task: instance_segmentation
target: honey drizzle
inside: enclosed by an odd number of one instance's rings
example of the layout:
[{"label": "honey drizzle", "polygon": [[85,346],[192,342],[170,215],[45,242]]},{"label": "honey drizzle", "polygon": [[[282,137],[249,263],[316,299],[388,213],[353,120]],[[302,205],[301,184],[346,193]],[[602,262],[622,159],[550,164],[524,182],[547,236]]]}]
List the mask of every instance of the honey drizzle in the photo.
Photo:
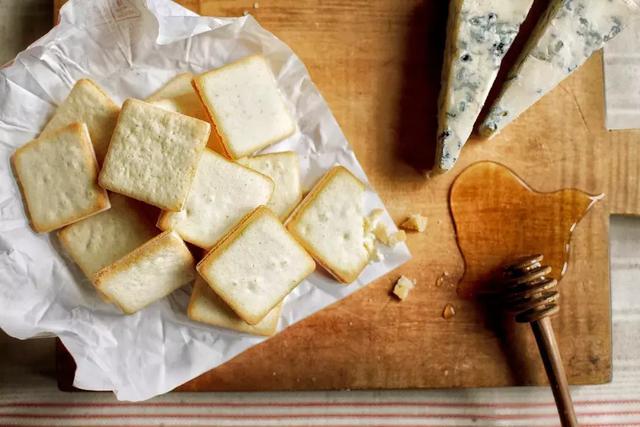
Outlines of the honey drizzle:
[{"label": "honey drizzle", "polygon": [[536,192],[513,172],[504,166],[493,162],[479,162],[468,167],[454,181],[450,194],[450,207],[455,226],[458,244],[465,262],[465,272],[457,287],[458,295],[468,298],[490,290],[491,284],[503,266],[518,258],[539,253],[544,255],[546,264],[553,268],[552,276],[559,281],[567,270],[571,235],[578,223],[595,203],[604,196],[593,196],[576,189],[564,189],[549,193]]}]

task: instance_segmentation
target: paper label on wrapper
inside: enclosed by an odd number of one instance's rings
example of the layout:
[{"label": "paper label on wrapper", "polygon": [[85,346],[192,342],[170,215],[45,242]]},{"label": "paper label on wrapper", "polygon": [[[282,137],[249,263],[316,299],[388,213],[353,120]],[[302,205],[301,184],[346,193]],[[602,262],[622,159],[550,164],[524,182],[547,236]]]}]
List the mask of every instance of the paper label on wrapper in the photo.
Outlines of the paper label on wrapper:
[{"label": "paper label on wrapper", "polygon": [[[343,164],[366,183],[366,176],[327,105],[312,82],[303,64],[286,45],[264,29],[250,16],[235,18],[200,17],[172,2],[164,0],[73,0],[63,7],[59,24],[0,71],[0,287],[0,327],[15,337],[26,338],[45,333],[58,335],[78,363],[74,385],[87,390],[113,390],[119,399],[137,401],[170,391],[177,386],[221,364],[265,339],[192,322],[185,315],[191,286],[180,289],[170,296],[133,315],[124,316],[113,306],[103,302],[81,272],[63,255],[55,235],[37,235],[31,231],[23,209],[20,194],[10,169],[9,159],[15,149],[38,135],[55,108],[68,94],[75,81],[83,77],[92,78],[118,102],[130,97],[145,98],[179,72],[200,73],[255,53],[265,54],[298,124],[299,130],[288,139],[268,148],[265,152],[295,150],[300,156],[303,188],[309,189],[318,178],[334,164]],[[348,286],[341,285],[322,273],[315,272],[287,297],[279,326],[280,330],[347,296],[410,259],[407,247],[401,244],[392,249],[383,247],[384,261],[369,265],[356,282]],[[366,209],[385,208],[376,193],[369,188],[365,201]],[[395,230],[391,217],[385,213],[384,221]]]}]

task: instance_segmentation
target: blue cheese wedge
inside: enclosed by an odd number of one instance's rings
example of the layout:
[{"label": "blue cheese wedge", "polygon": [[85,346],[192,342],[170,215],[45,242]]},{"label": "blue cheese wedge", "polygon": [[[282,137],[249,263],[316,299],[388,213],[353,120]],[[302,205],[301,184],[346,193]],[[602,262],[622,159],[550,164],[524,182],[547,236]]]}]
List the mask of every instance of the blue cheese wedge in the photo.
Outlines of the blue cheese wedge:
[{"label": "blue cheese wedge", "polygon": [[596,51],[622,31],[626,25],[640,10],[640,0],[554,0],[538,24],[528,44],[522,53],[514,68],[510,73],[500,95],[480,127],[480,133],[486,137],[494,136],[579,67]]},{"label": "blue cheese wedge", "polygon": [[436,160],[436,169],[442,172],[451,169],[457,160],[462,148],[472,133],[474,124],[479,115],[498,72],[504,56],[511,46],[532,4],[532,0],[452,0],[450,4],[448,30],[439,107],[439,121]]}]

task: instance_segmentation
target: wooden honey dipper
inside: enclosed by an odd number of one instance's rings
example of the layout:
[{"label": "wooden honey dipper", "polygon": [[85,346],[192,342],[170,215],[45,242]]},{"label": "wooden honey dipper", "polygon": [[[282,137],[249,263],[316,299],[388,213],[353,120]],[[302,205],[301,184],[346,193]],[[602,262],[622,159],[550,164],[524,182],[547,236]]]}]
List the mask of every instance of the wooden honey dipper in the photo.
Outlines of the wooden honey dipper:
[{"label": "wooden honey dipper", "polygon": [[551,267],[542,265],[543,255],[538,255],[523,258],[508,266],[504,270],[501,292],[504,305],[508,310],[516,313],[515,320],[520,323],[530,323],[553,393],[558,410],[562,426],[578,426],[565,372],[550,318],[559,311],[558,301],[557,280],[549,277]]}]

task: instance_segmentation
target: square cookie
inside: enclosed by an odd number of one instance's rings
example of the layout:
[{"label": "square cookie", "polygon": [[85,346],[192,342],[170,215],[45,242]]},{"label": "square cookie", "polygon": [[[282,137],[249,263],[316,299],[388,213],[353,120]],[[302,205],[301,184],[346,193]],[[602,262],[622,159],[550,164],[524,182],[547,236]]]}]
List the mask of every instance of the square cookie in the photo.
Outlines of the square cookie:
[{"label": "square cookie", "polygon": [[13,169],[25,203],[25,207],[34,232],[48,232],[108,209],[110,205],[106,191],[99,187],[97,182],[98,166],[87,128],[85,124],[74,123],[46,136],[32,141],[17,149],[11,159]]},{"label": "square cookie", "polygon": [[184,207],[194,177],[198,162],[208,139],[210,128],[209,124],[200,120],[159,108],[139,100],[127,99],[123,105],[99,178],[100,185],[107,189],[147,203],[165,210],[178,211]]},{"label": "square cookie", "polygon": [[356,279],[370,260],[365,246],[364,229],[364,201],[365,185],[342,166],[336,166],[323,176],[291,215],[287,224],[288,229],[326,270],[343,283],[351,283]]},{"label": "square cookie", "polygon": [[[193,75],[187,72],[179,74],[168,82],[152,95],[145,100],[153,105],[167,110],[176,112],[205,121],[209,122],[209,117],[205,108],[200,98],[197,94],[192,84]],[[212,130],[208,139],[207,147],[228,157],[225,153],[219,137],[216,132]]]},{"label": "square cookie", "polygon": [[195,77],[193,83],[206,108],[225,149],[226,154],[232,158],[239,158],[250,155],[259,150],[283,139],[294,133],[296,126],[286,106],[270,67],[262,55],[251,56]]},{"label": "square cookie", "polygon": [[[161,100],[177,98],[186,95],[192,94],[198,98],[192,85],[192,81],[194,76],[191,72],[184,72],[177,75],[168,81],[145,100],[150,103]],[[206,115],[204,107],[199,100],[198,104],[201,106],[202,114]]]},{"label": "square cookie", "polygon": [[211,325],[256,335],[270,336],[276,333],[282,307],[282,303],[273,308],[260,322],[254,325],[250,325],[237,316],[235,312],[219,297],[213,291],[199,275],[196,279],[187,310],[188,316],[192,320]]},{"label": "square cookie", "polygon": [[40,137],[44,137],[61,128],[73,123],[83,123],[87,125],[98,163],[102,164],[108,148],[111,137],[117,121],[120,108],[96,83],[88,79],[82,79],[77,81],[66,99],[60,104],[52,117],[43,130]]},{"label": "square cookie", "polygon": [[296,152],[287,152],[273,153],[239,159],[238,163],[255,170],[271,178],[275,184],[275,188],[271,197],[266,206],[270,208],[281,220],[285,220],[290,213],[300,201],[302,196],[300,181],[299,161]]},{"label": "square cookie", "polygon": [[98,271],[95,275],[94,284],[109,300],[117,304],[125,314],[132,314],[154,302],[163,298],[194,279],[196,274],[194,268],[195,261],[191,253],[185,244],[176,233],[169,231],[161,234],[140,246],[122,258],[110,265]]},{"label": "square cookie", "polygon": [[169,81],[157,91],[146,99],[146,102],[165,109],[176,112],[208,122],[208,116],[205,107],[196,92],[192,84],[193,76],[191,73],[181,73]]},{"label": "square cookie", "polygon": [[155,226],[149,211],[149,206],[137,201],[112,192],[109,196],[111,205],[110,209],[70,225],[64,228],[58,232],[59,239],[66,252],[80,268],[89,280],[93,281],[96,272],[121,258],[152,238],[160,232]]},{"label": "square cookie", "polygon": [[186,241],[208,250],[238,223],[245,216],[259,206],[268,203],[274,188],[274,182],[266,176],[224,158],[220,155],[207,149],[201,157],[194,182],[183,210],[179,212],[164,211],[158,219],[158,227],[164,230],[173,229]]},{"label": "square cookie", "polygon": [[211,288],[238,316],[251,325],[257,325],[292,290],[315,269],[315,263],[300,244],[291,236],[270,209],[261,206],[247,217],[230,233],[213,248],[197,266],[197,270]]}]

